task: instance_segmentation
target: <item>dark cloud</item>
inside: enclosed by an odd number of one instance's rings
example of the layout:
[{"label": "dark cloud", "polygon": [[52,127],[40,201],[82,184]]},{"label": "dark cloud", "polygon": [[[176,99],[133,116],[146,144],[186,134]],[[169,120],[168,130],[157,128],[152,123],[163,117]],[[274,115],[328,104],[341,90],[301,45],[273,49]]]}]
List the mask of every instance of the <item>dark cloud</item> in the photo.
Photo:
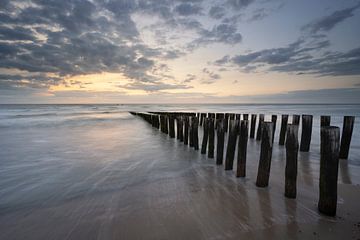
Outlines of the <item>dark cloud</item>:
[{"label": "dark cloud", "polygon": [[245,72],[254,71],[262,69],[266,71],[287,72],[298,74],[314,74],[324,76],[335,76],[356,75],[360,75],[360,62],[360,48],[356,48],[346,52],[327,52],[323,55],[319,55],[320,51],[325,49],[330,45],[329,41],[321,38],[317,38],[313,39],[301,39],[285,47],[281,48],[266,49],[241,55],[236,55],[232,57],[226,56],[215,61],[214,64],[219,66],[234,65],[240,67],[241,70]]},{"label": "dark cloud", "polygon": [[220,6],[212,6],[209,11],[209,16],[215,19],[219,19],[223,17],[224,15],[225,17],[226,12],[225,8]]},{"label": "dark cloud", "polygon": [[175,13],[176,11],[179,15],[186,16],[198,14],[201,12],[201,7],[197,5],[188,3],[181,3],[175,7]]},{"label": "dark cloud", "polygon": [[348,18],[352,17],[354,15],[353,12],[360,7],[360,3],[352,7],[341,10],[336,11],[329,15],[321,18],[306,25],[302,28],[303,30],[308,31],[313,34],[320,32],[323,32],[328,31],[334,28],[335,26]]},{"label": "dark cloud", "polygon": [[254,0],[227,0],[227,4],[234,8],[236,10],[240,10],[247,7],[248,6],[254,2],[256,1]]}]

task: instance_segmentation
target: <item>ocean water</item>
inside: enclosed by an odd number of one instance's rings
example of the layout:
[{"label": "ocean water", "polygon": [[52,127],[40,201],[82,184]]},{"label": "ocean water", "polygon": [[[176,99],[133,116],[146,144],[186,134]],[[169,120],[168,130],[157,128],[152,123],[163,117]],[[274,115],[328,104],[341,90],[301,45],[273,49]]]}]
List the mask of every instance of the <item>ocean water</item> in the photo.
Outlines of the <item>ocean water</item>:
[{"label": "ocean water", "polygon": [[[0,239],[118,239],[119,235],[126,239],[159,239],[172,237],[171,230],[178,233],[179,239],[186,236],[198,239],[208,239],[226,231],[239,237],[239,232],[293,222],[308,222],[321,219],[313,208],[317,193],[319,158],[320,115],[331,115],[331,125],[342,127],[343,116],[351,115],[356,117],[350,152],[348,160],[341,160],[339,171],[339,184],[360,184],[360,105],[240,105],[236,104],[176,105],[0,105]],[[268,195],[254,188],[254,179],[256,175],[259,150],[259,144],[254,141],[249,141],[248,158],[248,177],[242,183],[231,173],[225,173],[209,159],[154,129],[138,117],[130,115],[127,111],[165,111],[263,113],[266,120],[270,120],[272,114],[278,114],[275,140],[277,144],[282,114],[313,114],[314,118],[310,152],[299,154],[299,197],[306,214],[294,213],[292,203],[284,202],[282,194],[284,161],[284,148],[277,145],[273,150],[273,162],[270,185],[274,186]],[[221,199],[237,212],[237,199],[245,194],[250,202],[257,202],[260,195],[273,201],[264,205],[254,206],[245,220],[238,216],[217,211],[223,209]],[[202,221],[214,217],[217,228]],[[186,232],[179,232],[177,224],[185,224]],[[242,227],[226,224],[230,221],[238,222]],[[136,228],[139,224],[144,228],[141,232]],[[259,208],[263,216],[259,221]],[[202,133],[201,128],[199,134],[201,142]],[[167,214],[174,213],[173,217]]]}]

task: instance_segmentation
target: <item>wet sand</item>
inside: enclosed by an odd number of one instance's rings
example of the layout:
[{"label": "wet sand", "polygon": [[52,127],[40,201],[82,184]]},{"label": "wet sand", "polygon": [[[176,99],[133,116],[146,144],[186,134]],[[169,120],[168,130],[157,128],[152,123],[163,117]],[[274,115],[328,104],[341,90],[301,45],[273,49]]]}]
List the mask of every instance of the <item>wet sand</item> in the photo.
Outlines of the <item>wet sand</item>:
[{"label": "wet sand", "polygon": [[[100,123],[95,126],[88,126],[52,128],[43,133],[39,133],[34,129],[12,130],[11,135],[3,130],[0,137],[16,138],[21,144],[21,148],[3,144],[1,156],[7,159],[1,163],[0,176],[0,239],[341,239],[360,239],[360,168],[341,160],[339,168],[338,203],[337,216],[333,218],[320,215],[317,210],[319,169],[319,160],[318,145],[314,144],[310,153],[300,153],[298,165],[298,199],[286,199],[284,193],[285,149],[277,144],[277,136],[274,145],[269,188],[256,188],[255,183],[261,145],[253,139],[248,140],[247,178],[236,178],[234,171],[224,171],[224,166],[216,166],[215,161],[152,128],[140,118],[131,117],[120,124],[108,123]],[[21,152],[21,159],[18,154],[14,157],[16,150]],[[201,141],[202,132],[199,131]]]}]

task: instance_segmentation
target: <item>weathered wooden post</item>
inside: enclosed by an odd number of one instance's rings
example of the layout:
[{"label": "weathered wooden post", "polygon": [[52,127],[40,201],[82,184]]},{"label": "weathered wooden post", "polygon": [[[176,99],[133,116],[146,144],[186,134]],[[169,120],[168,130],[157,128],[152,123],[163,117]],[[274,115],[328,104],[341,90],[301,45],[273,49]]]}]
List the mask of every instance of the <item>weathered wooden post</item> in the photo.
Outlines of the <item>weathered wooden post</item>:
[{"label": "weathered wooden post", "polygon": [[274,123],[273,126],[273,131],[272,140],[274,143],[274,138],[276,130],[277,116],[278,115],[272,115],[271,121]]},{"label": "weathered wooden post", "polygon": [[281,126],[279,138],[279,145],[284,145],[285,141],[286,134],[288,122],[288,115],[282,115]]},{"label": "weathered wooden post", "polygon": [[180,115],[178,118],[178,125],[177,134],[179,137],[180,142],[183,142],[184,140],[184,134],[183,136],[184,130],[183,125],[184,121],[183,120],[183,116]]},{"label": "weathered wooden post", "polygon": [[240,120],[241,118],[241,114],[235,114],[235,118],[236,120]]},{"label": "weathered wooden post", "polygon": [[320,125],[321,127],[330,126],[331,118],[331,116],[321,116],[320,123]]},{"label": "weathered wooden post", "polygon": [[256,121],[257,115],[255,114],[251,114],[251,125],[250,134],[250,138],[254,138],[255,137],[255,133]]},{"label": "weathered wooden post", "polygon": [[299,125],[300,123],[300,115],[293,115],[292,124],[295,125]]},{"label": "weathered wooden post", "polygon": [[243,114],[243,120],[248,120],[248,116],[250,115],[246,114]]},{"label": "weathered wooden post", "polygon": [[203,125],[203,113],[200,113],[200,117],[199,121],[200,119],[199,126],[201,126]]},{"label": "weathered wooden post", "polygon": [[235,154],[237,137],[237,133],[238,129],[237,128],[238,124],[238,120],[232,120],[234,119],[230,120],[230,124],[231,128],[229,129],[229,133],[227,147],[225,163],[225,170],[232,170],[233,168],[233,163]]},{"label": "weathered wooden post", "polygon": [[311,138],[312,132],[312,128],[313,116],[311,115],[302,115],[302,131],[300,147],[300,151],[303,152],[308,152],[310,148]]},{"label": "weathered wooden post", "polygon": [[216,163],[217,165],[221,165],[223,163],[223,159],[224,141],[225,136],[224,125],[224,120],[223,118],[219,118],[217,121],[217,148],[216,159]]},{"label": "weathered wooden post", "polygon": [[166,130],[165,130],[167,126],[166,124],[166,120],[165,115],[161,114],[163,115],[160,115],[161,125],[161,131],[164,133],[166,133]]},{"label": "weathered wooden post", "polygon": [[258,168],[258,173],[257,177],[256,186],[261,187],[267,187],[269,182],[270,171],[272,154],[272,150],[273,144],[272,139],[273,123],[271,122],[263,122],[263,128],[261,136],[261,147],[260,158]]},{"label": "weathered wooden post", "polygon": [[225,132],[228,132],[228,128],[229,118],[229,113],[225,113],[224,117],[225,119],[224,124],[224,128]]},{"label": "weathered wooden post", "polygon": [[287,126],[286,145],[286,157],[285,180],[285,196],[289,198],[296,198],[297,190],[297,183],[296,185],[297,177],[297,171],[298,151],[299,147],[298,138],[298,127],[300,126],[291,124]]},{"label": "weathered wooden post", "polygon": [[165,129],[164,127],[165,132],[163,133],[169,134],[169,119],[168,115],[165,114],[164,116],[165,120],[164,119],[165,123]]},{"label": "weathered wooden post", "polygon": [[209,122],[208,118],[204,118],[203,121],[203,137],[202,141],[201,154],[206,154],[206,150],[208,141],[208,128]]},{"label": "weathered wooden post", "polygon": [[208,141],[208,157],[210,158],[214,158],[214,144],[215,139],[214,124],[214,118],[209,118],[208,132],[209,136]]},{"label": "weathered wooden post", "polygon": [[341,137],[340,156],[341,159],[346,159],[348,158],[351,141],[354,124],[355,118],[354,116],[344,116],[343,125],[342,135]]},{"label": "weathered wooden post", "polygon": [[193,122],[192,123],[192,134],[193,142],[193,146],[195,150],[199,150],[199,146],[198,131],[198,124],[199,122],[197,117],[192,117]]},{"label": "weathered wooden post", "polygon": [[262,126],[264,122],[264,114],[259,114],[258,128],[257,131],[256,140],[259,141],[261,140],[262,136],[262,130],[263,126]]},{"label": "weathered wooden post", "polygon": [[189,116],[185,116],[184,121],[184,144],[187,145],[188,145],[189,135]]},{"label": "weathered wooden post", "polygon": [[189,125],[189,145],[190,147],[194,147],[194,142],[193,135],[194,137],[193,130],[194,116],[190,116],[189,121],[190,122]]},{"label": "weathered wooden post", "polygon": [[175,120],[174,115],[170,114],[169,117],[169,134],[170,138],[175,138]]},{"label": "weathered wooden post", "polygon": [[340,129],[337,127],[330,126],[326,127],[321,127],[321,141],[320,152],[321,152],[320,167],[319,196],[318,209],[321,213],[331,216],[336,215],[337,199],[337,183],[338,175],[339,153],[339,149]]},{"label": "weathered wooden post", "polygon": [[247,152],[248,132],[248,120],[242,120],[240,123],[240,131],[238,146],[237,166],[237,171],[236,176],[239,177],[245,177],[246,175],[246,162]]}]

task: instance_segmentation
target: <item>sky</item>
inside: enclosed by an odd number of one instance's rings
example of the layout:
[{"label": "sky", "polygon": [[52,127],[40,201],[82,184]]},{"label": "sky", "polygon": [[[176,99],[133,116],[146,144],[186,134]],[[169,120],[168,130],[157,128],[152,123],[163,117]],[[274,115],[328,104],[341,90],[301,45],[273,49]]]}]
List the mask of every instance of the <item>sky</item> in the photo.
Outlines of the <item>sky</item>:
[{"label": "sky", "polygon": [[360,103],[360,0],[355,0],[190,0],[0,0],[0,103]]}]

